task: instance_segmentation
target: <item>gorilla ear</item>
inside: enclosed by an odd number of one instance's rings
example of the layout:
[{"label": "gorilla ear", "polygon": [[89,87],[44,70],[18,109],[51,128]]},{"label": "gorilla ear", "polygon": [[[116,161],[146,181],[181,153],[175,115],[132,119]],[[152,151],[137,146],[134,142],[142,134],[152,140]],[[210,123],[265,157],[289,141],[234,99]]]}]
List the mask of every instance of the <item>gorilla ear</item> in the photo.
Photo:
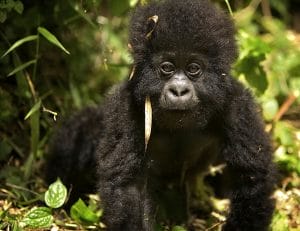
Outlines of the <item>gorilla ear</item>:
[{"label": "gorilla ear", "polygon": [[148,18],[147,23],[147,28],[146,39],[150,39],[156,27],[158,22],[158,18],[160,18],[156,15],[153,16]]}]

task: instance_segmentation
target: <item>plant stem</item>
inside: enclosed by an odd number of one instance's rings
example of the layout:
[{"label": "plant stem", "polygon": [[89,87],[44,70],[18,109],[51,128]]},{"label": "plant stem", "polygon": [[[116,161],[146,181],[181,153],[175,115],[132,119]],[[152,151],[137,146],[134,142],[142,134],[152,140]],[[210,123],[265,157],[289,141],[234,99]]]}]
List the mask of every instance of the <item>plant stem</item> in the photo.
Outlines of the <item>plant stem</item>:
[{"label": "plant stem", "polygon": [[228,8],[230,15],[233,16],[233,14],[232,9],[228,0],[225,0],[225,2]]}]

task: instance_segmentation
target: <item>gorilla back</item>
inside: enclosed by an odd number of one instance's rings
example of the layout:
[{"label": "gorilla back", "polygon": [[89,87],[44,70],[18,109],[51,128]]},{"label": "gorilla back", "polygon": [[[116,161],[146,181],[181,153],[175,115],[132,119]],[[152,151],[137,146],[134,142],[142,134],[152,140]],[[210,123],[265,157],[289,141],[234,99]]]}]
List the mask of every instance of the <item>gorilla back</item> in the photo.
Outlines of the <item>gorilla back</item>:
[{"label": "gorilla back", "polygon": [[[223,159],[227,166],[232,182],[230,210],[222,230],[267,231],[274,207],[271,197],[274,181],[274,167],[272,163],[272,150],[268,136],[264,131],[264,125],[258,113],[257,107],[249,91],[229,75],[231,65],[237,54],[232,21],[226,14],[218,10],[206,0],[163,0],[158,2],[154,1],[145,6],[138,7],[132,15],[129,38],[134,59],[134,71],[130,81],[126,81],[115,88],[114,92],[106,97],[105,103],[95,110],[98,113],[86,113],[80,114],[60,130],[53,143],[50,167],[58,160],[64,159],[66,167],[58,169],[57,174],[70,183],[81,186],[65,169],[73,169],[90,180],[92,186],[97,186],[104,207],[105,221],[109,230],[153,230],[157,217],[155,212],[178,202],[178,207],[189,207],[189,189],[193,178],[202,172],[217,159]],[[151,100],[153,121],[151,136],[147,148],[145,148],[145,116],[144,107],[147,96]],[[180,218],[188,219],[188,215],[178,217],[170,212],[167,219],[182,222]],[[162,198],[168,199],[166,195],[180,195],[170,203],[163,203]],[[88,121],[99,121],[90,127]],[[71,138],[67,142],[58,137]]]}]

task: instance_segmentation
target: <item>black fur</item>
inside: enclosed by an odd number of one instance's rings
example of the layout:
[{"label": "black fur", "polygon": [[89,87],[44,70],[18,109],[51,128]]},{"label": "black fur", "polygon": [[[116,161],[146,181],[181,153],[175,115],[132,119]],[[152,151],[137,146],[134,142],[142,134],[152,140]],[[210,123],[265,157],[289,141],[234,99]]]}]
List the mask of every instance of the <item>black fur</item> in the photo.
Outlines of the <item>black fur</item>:
[{"label": "black fur", "polygon": [[[273,211],[273,202],[270,196],[273,190],[274,178],[274,167],[272,163],[272,150],[268,136],[264,131],[264,126],[252,96],[242,85],[229,76],[230,67],[237,54],[235,45],[233,24],[226,14],[217,10],[207,0],[165,0],[137,8],[131,18],[130,41],[133,51],[135,70],[132,80],[126,81],[116,88],[112,94],[108,95],[104,104],[100,107],[82,112],[66,123],[54,138],[49,165],[48,178],[53,180],[57,174],[67,183],[72,183],[77,191],[88,189],[97,183],[105,212],[105,221],[109,230],[152,230],[157,216],[156,210],[163,211],[166,218],[180,222],[188,216],[176,216],[175,212],[162,208],[177,204],[179,209],[187,206],[185,198],[189,198],[186,189],[195,175],[200,173],[217,159],[225,159],[233,183],[230,212],[223,230],[230,231],[267,231]],[[198,104],[194,107],[186,110],[169,110],[163,107],[159,101],[165,82],[154,63],[162,52],[175,52],[176,56],[182,57],[186,54],[195,53],[202,55],[206,68],[200,78],[191,81],[197,95]],[[144,142],[144,104],[146,96],[150,96],[153,109],[153,124],[151,136],[146,153]],[[149,29],[149,16],[158,15],[158,22],[156,26]],[[168,204],[163,199],[175,194],[175,199]],[[145,36],[154,28],[150,37]],[[97,173],[93,166],[97,164]]]}]

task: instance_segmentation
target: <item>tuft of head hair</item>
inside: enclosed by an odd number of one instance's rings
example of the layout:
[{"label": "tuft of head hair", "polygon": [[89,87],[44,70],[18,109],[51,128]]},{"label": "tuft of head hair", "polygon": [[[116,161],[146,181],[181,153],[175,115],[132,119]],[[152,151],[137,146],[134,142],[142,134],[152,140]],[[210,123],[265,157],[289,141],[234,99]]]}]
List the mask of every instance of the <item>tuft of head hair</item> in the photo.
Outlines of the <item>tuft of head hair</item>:
[{"label": "tuft of head hair", "polygon": [[[236,43],[234,37],[235,30],[234,25],[229,15],[218,9],[211,3],[206,0],[162,0],[160,1],[152,1],[148,4],[144,6],[140,6],[133,12],[130,25],[129,36],[129,43],[131,44],[135,65],[138,65],[150,60],[153,54],[164,51],[191,52],[197,52],[205,55],[212,64],[215,72],[228,73],[232,62],[236,59],[237,53]],[[155,16],[156,21],[148,20]]]}]

